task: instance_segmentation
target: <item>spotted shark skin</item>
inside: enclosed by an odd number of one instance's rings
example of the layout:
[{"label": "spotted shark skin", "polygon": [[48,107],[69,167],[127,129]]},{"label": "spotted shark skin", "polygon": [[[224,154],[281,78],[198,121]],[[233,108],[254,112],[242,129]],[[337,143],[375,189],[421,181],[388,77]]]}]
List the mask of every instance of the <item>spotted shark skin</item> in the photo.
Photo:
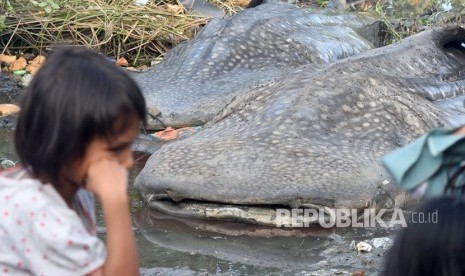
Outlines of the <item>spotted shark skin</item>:
[{"label": "spotted shark skin", "polygon": [[[465,40],[465,30],[459,27],[450,27],[445,29],[430,30],[410,37],[399,43],[380,48],[330,64],[320,71],[311,70],[312,65],[304,65],[291,71],[282,78],[238,97],[209,122],[203,130],[186,139],[163,147],[151,156],[135,181],[135,185],[151,206],[173,213],[173,205],[159,204],[167,199],[184,204],[190,200],[237,206],[247,206],[282,205],[292,207],[301,207],[313,205],[346,208],[365,208],[376,200],[377,191],[388,178],[379,161],[380,156],[393,149],[404,145],[433,127],[448,125],[448,114],[436,103],[464,95],[465,77],[462,72],[465,65],[465,52],[459,43]],[[195,216],[208,217],[206,206],[203,211],[197,212]],[[176,214],[184,214],[181,209]]]},{"label": "spotted shark skin", "polygon": [[281,77],[286,68],[294,68],[303,64],[322,64],[332,62],[371,49],[376,43],[379,23],[376,18],[355,14],[301,9],[286,3],[275,2],[261,5],[255,8],[247,9],[228,19],[214,19],[191,41],[172,49],[162,63],[147,71],[133,76],[143,90],[149,109],[148,128],[153,129],[163,129],[169,126],[176,127],[202,125],[210,120],[235,97],[253,88],[267,83]]}]

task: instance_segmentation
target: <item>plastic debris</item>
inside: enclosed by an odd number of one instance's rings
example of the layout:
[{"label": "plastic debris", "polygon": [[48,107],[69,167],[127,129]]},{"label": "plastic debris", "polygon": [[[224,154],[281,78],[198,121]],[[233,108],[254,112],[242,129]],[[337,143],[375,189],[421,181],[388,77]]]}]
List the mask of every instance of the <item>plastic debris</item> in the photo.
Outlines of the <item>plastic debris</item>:
[{"label": "plastic debris", "polygon": [[365,242],[357,242],[359,243],[355,243],[355,247],[356,251],[360,253],[361,252],[370,252],[372,250],[372,246],[369,244]]},{"label": "plastic debris", "polygon": [[23,75],[27,73],[27,71],[25,70],[17,70],[13,71],[13,74],[18,75]]},{"label": "plastic debris", "polygon": [[23,57],[21,57],[19,58],[13,62],[9,64],[9,70],[12,72],[25,69],[27,65],[27,62],[25,58]]},{"label": "plastic debris", "polygon": [[374,248],[380,248],[385,249],[389,248],[392,244],[393,243],[392,239],[387,237],[382,237],[384,238],[376,238],[372,239],[372,243]]},{"label": "plastic debris", "polygon": [[450,0],[444,0],[446,1],[442,1],[442,3],[440,5],[441,9],[446,12],[447,12],[451,11],[453,7],[452,8],[452,4]]},{"label": "plastic debris", "polygon": [[240,6],[244,8],[245,8],[249,5],[251,1],[249,0],[239,0],[237,1],[239,5]]},{"label": "plastic debris", "polygon": [[6,159],[0,159],[1,160],[0,165],[3,169],[6,169],[12,167],[16,165],[16,163],[10,160]]},{"label": "plastic debris", "polygon": [[152,135],[155,137],[161,140],[166,141],[172,140],[177,138],[180,131],[186,130],[191,132],[195,132],[197,131],[193,128],[191,127],[187,127],[176,129],[171,128],[173,127],[169,127],[165,129],[166,130],[156,132]]},{"label": "plastic debris", "polygon": [[21,79],[22,83],[23,86],[26,87],[29,85],[32,80],[33,76],[32,74],[25,74],[27,75],[23,75]]},{"label": "plastic debris", "polygon": [[138,6],[142,6],[147,4],[148,2],[148,0],[136,0],[134,3],[134,5]]},{"label": "plastic debris", "polygon": [[127,60],[123,57],[122,57],[118,59],[117,58],[116,64],[119,66],[125,67],[129,66],[129,64]]},{"label": "plastic debris", "polygon": [[4,62],[8,64],[12,63],[13,62],[17,59],[16,56],[12,56],[1,54],[0,55],[0,62]]},{"label": "plastic debris", "polygon": [[0,104],[0,116],[6,116],[14,114],[19,112],[20,110],[19,106],[12,104]]},{"label": "plastic debris", "polygon": [[32,74],[34,76],[41,66],[45,61],[46,60],[45,56],[39,55],[30,61],[26,68],[26,70]]}]

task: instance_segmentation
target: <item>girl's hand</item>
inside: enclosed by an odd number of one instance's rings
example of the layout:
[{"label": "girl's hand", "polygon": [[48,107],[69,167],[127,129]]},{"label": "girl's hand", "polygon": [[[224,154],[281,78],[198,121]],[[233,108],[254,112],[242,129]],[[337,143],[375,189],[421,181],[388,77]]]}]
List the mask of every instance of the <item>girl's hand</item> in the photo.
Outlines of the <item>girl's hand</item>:
[{"label": "girl's hand", "polygon": [[91,163],[87,171],[86,186],[87,189],[92,192],[104,203],[108,201],[120,201],[127,202],[127,179],[128,175],[127,170],[114,159],[108,158],[102,158]]},{"label": "girl's hand", "polygon": [[134,236],[131,228],[132,223],[129,211],[129,203],[127,193],[127,170],[116,158],[106,157],[91,162],[87,171],[86,188],[97,196],[100,200],[102,204],[107,232],[107,258],[105,264],[90,275],[94,276],[101,275],[123,275],[132,276],[139,275],[139,270],[137,253]]}]

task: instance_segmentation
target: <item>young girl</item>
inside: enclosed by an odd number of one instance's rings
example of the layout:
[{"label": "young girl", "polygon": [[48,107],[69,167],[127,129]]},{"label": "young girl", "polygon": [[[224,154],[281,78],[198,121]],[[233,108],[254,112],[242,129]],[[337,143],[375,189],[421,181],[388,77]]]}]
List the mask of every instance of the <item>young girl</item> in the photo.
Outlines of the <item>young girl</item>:
[{"label": "young girl", "polygon": [[[137,136],[140,122],[145,122],[146,109],[144,99],[138,87],[128,75],[101,56],[82,47],[63,47],[56,50],[37,73],[26,92],[17,124],[15,139],[16,149],[22,165],[0,173],[0,274],[11,275],[138,275],[138,262],[134,238],[132,231],[127,192],[127,169],[132,166],[131,144]],[[106,250],[103,243],[96,236],[93,198],[89,192],[93,193],[102,203],[107,233]]]}]

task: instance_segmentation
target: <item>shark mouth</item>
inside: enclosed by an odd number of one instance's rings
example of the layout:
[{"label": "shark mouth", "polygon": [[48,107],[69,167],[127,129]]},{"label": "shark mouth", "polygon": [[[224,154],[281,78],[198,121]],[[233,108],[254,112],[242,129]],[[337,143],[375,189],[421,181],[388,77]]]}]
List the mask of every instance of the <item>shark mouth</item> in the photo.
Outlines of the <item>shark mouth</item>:
[{"label": "shark mouth", "polygon": [[150,208],[171,216],[207,220],[226,221],[274,227],[308,227],[314,225],[324,226],[333,223],[341,210],[345,212],[342,216],[360,221],[367,215],[366,210],[371,209],[377,211],[381,209],[391,212],[394,208],[409,209],[417,205],[417,200],[406,193],[401,191],[392,184],[388,183],[378,186],[375,193],[369,198],[362,200],[354,200],[306,199],[297,199],[287,202],[278,203],[270,201],[259,200],[254,202],[271,202],[268,204],[254,203],[217,202],[206,200],[187,198],[168,189],[163,193],[153,191],[143,194],[145,201]]},{"label": "shark mouth", "polygon": [[[148,206],[151,208],[172,216],[179,217],[185,217],[209,220],[216,220],[237,222],[258,225],[277,227],[308,227],[312,225],[329,225],[334,224],[335,216],[335,209],[324,205],[315,204],[309,203],[300,205],[298,209],[283,205],[249,205],[229,204],[214,202],[202,201],[187,199],[176,201],[169,199],[155,199],[153,195],[147,197]],[[355,215],[359,218],[357,214],[348,213],[348,217]],[[367,202],[367,207],[371,206],[371,202]]]}]

